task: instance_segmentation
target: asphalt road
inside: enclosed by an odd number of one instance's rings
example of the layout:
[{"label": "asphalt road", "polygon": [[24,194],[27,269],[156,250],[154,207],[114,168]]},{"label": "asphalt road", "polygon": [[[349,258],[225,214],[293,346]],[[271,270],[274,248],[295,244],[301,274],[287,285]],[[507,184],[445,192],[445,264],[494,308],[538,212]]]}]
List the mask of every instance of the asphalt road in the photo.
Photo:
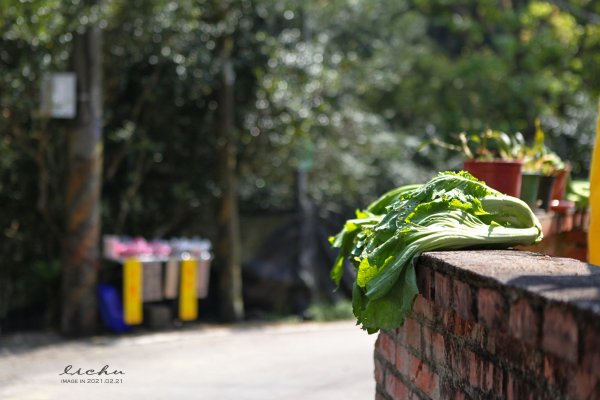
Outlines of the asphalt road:
[{"label": "asphalt road", "polygon": [[[218,400],[329,400],[334,399],[357,400],[373,399],[375,394],[373,371],[373,350],[375,335],[370,336],[356,327],[353,321],[331,323],[249,324],[227,327],[198,326],[175,331],[114,337],[106,336],[74,341],[49,340],[46,344],[34,348],[16,343],[4,343],[0,349],[0,399],[38,400],[47,399],[195,399]],[[67,365],[71,365],[70,373],[92,369],[99,372],[106,364],[108,373],[119,371],[124,374],[79,376],[63,374]],[[78,381],[74,383],[60,382],[66,378]]]}]

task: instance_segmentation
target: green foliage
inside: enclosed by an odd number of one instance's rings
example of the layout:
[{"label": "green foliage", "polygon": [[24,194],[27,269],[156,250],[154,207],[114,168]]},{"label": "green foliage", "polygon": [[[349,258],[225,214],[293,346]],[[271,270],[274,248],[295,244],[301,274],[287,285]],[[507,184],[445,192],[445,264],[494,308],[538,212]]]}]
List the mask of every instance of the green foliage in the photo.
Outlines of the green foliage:
[{"label": "green foliage", "polygon": [[332,304],[323,302],[314,304],[309,307],[306,314],[313,320],[318,321],[326,321],[347,320],[353,318],[352,305],[350,301],[345,300],[341,300]]},{"label": "green foliage", "polygon": [[31,274],[35,260],[60,259],[68,123],[39,116],[39,83],[44,73],[69,70],[73,33],[93,23],[104,31],[104,145],[103,228],[105,232],[159,236],[197,234],[214,237],[215,201],[220,194],[215,174],[220,56],[226,41],[233,42],[232,58],[236,76],[235,101],[239,193],[243,210],[294,208],[295,204],[295,173],[302,168],[308,172],[310,196],[323,208],[344,213],[352,204],[365,203],[387,188],[425,179],[432,171],[458,166],[459,160],[443,149],[431,149],[428,155],[414,153],[421,141],[437,137],[447,142],[456,132],[480,132],[490,128],[533,136],[533,120],[541,114],[548,146],[571,162],[575,176],[586,175],[593,141],[596,99],[600,93],[600,30],[597,23],[600,3],[586,0],[556,2],[532,0],[522,2],[413,0],[352,1],[231,0],[227,1],[159,0],[102,0],[99,6],[87,6],[83,0],[0,0],[0,203],[5,211],[0,215],[1,241],[0,293],[10,302],[18,281]]},{"label": "green foliage", "polygon": [[[533,120],[541,114],[544,126],[548,126],[548,145],[561,151],[561,157],[566,159],[567,151],[578,174],[585,174],[588,168],[589,144],[593,137],[593,124],[577,118],[577,131],[568,136],[560,134],[566,129],[565,110],[572,107],[582,113],[594,114],[594,101],[582,100],[582,92],[594,98],[598,95],[598,77],[592,78],[583,66],[597,57],[594,22],[590,19],[576,17],[570,10],[582,10],[581,5],[570,1],[567,8],[560,8],[550,2],[481,2],[463,1],[457,2],[415,1],[397,3],[397,7],[411,11],[398,11],[402,19],[412,15],[413,24],[419,21],[420,31],[407,48],[394,45],[402,40],[397,38],[370,58],[383,60],[371,72],[385,78],[381,85],[370,85],[371,108],[375,110],[391,103],[393,111],[388,120],[393,129],[448,140],[452,133],[482,131],[490,127],[507,132],[523,132],[527,138],[533,136]],[[427,161],[437,169],[448,167],[444,150],[432,149]],[[598,14],[597,4],[587,3],[585,12]],[[375,30],[387,25],[375,23],[368,26]],[[409,38],[410,33],[398,33],[399,38]],[[583,156],[577,156],[567,149],[575,149]],[[394,16],[393,7],[387,13]]]},{"label": "green foliage", "polygon": [[569,182],[567,189],[567,199],[574,202],[579,210],[586,210],[589,206],[590,186],[590,182],[587,180],[575,180]]},{"label": "green foliage", "polygon": [[535,121],[535,133],[533,146],[523,146],[523,158],[524,162],[523,167],[524,171],[540,173],[547,176],[555,175],[561,170],[565,168],[565,163],[557,154],[549,149],[545,143],[545,134],[541,127],[539,119]]},{"label": "green foliage", "polygon": [[[500,193],[488,187],[465,172],[459,173],[442,173],[420,187],[395,189],[392,196],[385,195],[372,206],[359,214],[357,219],[348,221],[341,232],[332,241],[332,245],[341,249],[338,258],[332,270],[332,277],[338,284],[341,276],[340,262],[347,258],[353,261],[357,270],[353,293],[353,311],[359,323],[369,334],[381,329],[392,329],[402,325],[405,317],[410,312],[417,289],[414,262],[422,252],[440,249],[458,249],[476,246],[495,246],[530,245],[542,239],[542,231],[540,223],[526,204],[520,200]],[[381,209],[382,202],[387,202],[386,210],[374,215],[369,209]]]},{"label": "green foliage", "polygon": [[462,154],[466,160],[505,160],[509,161],[518,160],[524,157],[525,145],[525,141],[523,136],[520,132],[510,135],[504,132],[488,129],[477,134],[468,134],[461,132],[458,136],[460,144],[447,143],[435,138],[425,142],[417,149],[420,151],[430,145],[438,146],[449,150],[458,152]]}]

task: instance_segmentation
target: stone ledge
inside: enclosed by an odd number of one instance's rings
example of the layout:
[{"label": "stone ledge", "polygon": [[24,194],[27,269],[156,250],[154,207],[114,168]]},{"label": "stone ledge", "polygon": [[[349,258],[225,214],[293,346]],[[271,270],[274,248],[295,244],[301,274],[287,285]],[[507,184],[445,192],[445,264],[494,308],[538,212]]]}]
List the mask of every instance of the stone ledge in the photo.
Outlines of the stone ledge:
[{"label": "stone ledge", "polygon": [[573,259],[552,257],[536,253],[512,250],[487,250],[481,251],[467,250],[465,251],[445,251],[424,253],[419,259],[418,266],[424,265],[429,266],[434,270],[452,276],[456,276],[461,280],[480,287],[500,287],[504,290],[517,290],[544,300],[555,301],[571,304],[577,308],[600,315],[600,268]]}]

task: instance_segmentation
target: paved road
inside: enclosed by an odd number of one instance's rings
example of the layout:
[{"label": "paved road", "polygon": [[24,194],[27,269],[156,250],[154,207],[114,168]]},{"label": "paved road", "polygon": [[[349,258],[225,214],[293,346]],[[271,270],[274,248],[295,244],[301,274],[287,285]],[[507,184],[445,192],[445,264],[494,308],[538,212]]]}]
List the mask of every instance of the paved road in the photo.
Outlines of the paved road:
[{"label": "paved road", "polygon": [[[373,359],[372,354],[375,336],[369,336],[349,321],[330,323],[304,323],[261,325],[247,325],[232,327],[197,327],[168,332],[119,337],[101,337],[85,340],[54,343],[27,350],[12,346],[0,350],[0,399],[38,400],[47,399],[184,399],[229,400],[329,400],[333,399],[362,400],[374,398]],[[71,371],[92,369],[99,370],[106,364],[109,372],[120,370],[124,375],[94,376],[103,379],[102,383],[81,383],[81,376],[68,377],[78,379],[78,383],[61,383],[61,373],[67,365],[73,365]],[[113,383],[107,383],[106,379],[113,379]]]}]

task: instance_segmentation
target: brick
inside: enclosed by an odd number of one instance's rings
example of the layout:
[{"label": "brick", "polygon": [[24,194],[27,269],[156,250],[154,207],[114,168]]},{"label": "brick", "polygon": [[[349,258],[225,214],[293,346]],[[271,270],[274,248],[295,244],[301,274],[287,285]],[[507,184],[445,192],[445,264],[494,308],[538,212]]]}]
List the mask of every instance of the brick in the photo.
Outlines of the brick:
[{"label": "brick", "polygon": [[510,310],[508,326],[509,334],[523,341],[532,345],[537,345],[538,341],[539,332],[540,318],[526,298],[521,298],[511,305]]},{"label": "brick", "polygon": [[422,367],[423,361],[416,357],[410,354],[409,359],[409,370],[407,376],[411,379],[409,380],[414,381],[415,376],[419,373],[418,372]]},{"label": "brick", "polygon": [[556,388],[567,388],[573,380],[574,370],[573,366],[568,366],[563,360],[551,355],[544,356],[543,365],[543,376],[548,384]]},{"label": "brick", "polygon": [[506,388],[507,398],[508,400],[512,400],[516,399],[517,387],[516,389],[517,382],[516,382],[514,374],[510,373],[508,373],[507,384]]},{"label": "brick", "polygon": [[435,272],[434,275],[435,303],[445,308],[449,308],[451,306],[452,296],[452,292],[451,277]]},{"label": "brick", "polygon": [[391,338],[393,342],[396,342],[396,333],[397,329],[384,329],[380,331],[384,333],[387,335]]},{"label": "brick", "polygon": [[578,329],[576,321],[571,313],[556,306],[547,306],[544,312],[543,333],[542,349],[548,353],[555,355],[573,363],[577,363],[578,359]]},{"label": "brick", "polygon": [[404,325],[405,325],[406,329],[406,344],[411,347],[417,352],[420,353],[422,350],[422,339],[421,326],[418,321],[412,318],[406,318]]},{"label": "brick", "polygon": [[409,375],[410,371],[410,355],[408,351],[405,347],[399,346],[396,353],[395,365],[396,371],[404,375]]},{"label": "brick", "polygon": [[455,311],[451,309],[443,309],[439,315],[439,321],[447,331],[451,332],[455,332],[455,330],[457,315]]},{"label": "brick", "polygon": [[398,345],[402,345],[406,344],[406,324],[404,324],[400,327],[395,329],[395,341]]},{"label": "brick", "polygon": [[505,301],[501,293],[496,290],[487,288],[481,288],[478,292],[478,317],[480,322],[485,326],[490,329],[504,331],[506,331],[507,319],[505,305]]},{"label": "brick", "polygon": [[500,367],[496,365],[493,371],[493,377],[492,392],[497,396],[504,396],[505,392],[505,388],[504,381],[507,372]]},{"label": "brick", "polygon": [[503,385],[501,381],[497,385],[494,365],[491,361],[486,361],[480,358],[474,353],[469,353],[469,385],[482,391],[483,392],[492,392]]},{"label": "brick", "polygon": [[444,336],[445,344],[445,353],[446,357],[447,367],[452,373],[453,376],[460,376],[460,372],[462,367],[462,357],[461,359],[462,351],[461,346],[457,345],[456,341],[448,336]]},{"label": "brick", "polygon": [[446,356],[445,349],[445,341],[444,336],[440,333],[436,332],[432,332],[431,349],[431,358],[434,363],[438,364],[445,365]]},{"label": "brick", "polygon": [[418,289],[420,294],[427,300],[432,300],[432,294],[431,296],[432,288],[432,271],[429,267],[419,264],[416,268],[416,276]]},{"label": "brick", "polygon": [[454,308],[459,316],[464,319],[470,321],[475,319],[474,306],[473,296],[470,285],[466,283],[459,281],[455,279],[453,282],[453,288]]},{"label": "brick", "polygon": [[385,383],[385,368],[378,359],[374,359],[374,373],[376,384],[379,385],[383,386]]},{"label": "brick", "polygon": [[569,394],[576,399],[600,399],[600,384],[597,375],[582,370],[578,370],[574,375],[574,377],[571,381],[569,387]]},{"label": "brick", "polygon": [[457,387],[453,384],[449,382],[443,382],[439,385],[441,386],[440,391],[440,400],[466,400],[470,398],[464,391]]},{"label": "brick", "polygon": [[588,327],[585,332],[584,341],[584,346],[582,356],[582,361],[581,365],[585,371],[595,373],[600,376],[600,330],[592,327]]},{"label": "brick", "polygon": [[422,338],[423,344],[422,353],[425,359],[430,360],[432,359],[432,344],[431,346],[432,340],[433,332],[429,326],[423,325],[422,328]]},{"label": "brick", "polygon": [[396,400],[400,400],[407,399],[409,395],[409,390],[403,382],[396,376],[392,374],[387,374],[385,384],[385,389],[387,393],[392,399]]},{"label": "brick", "polygon": [[413,375],[411,375],[411,382],[426,395],[430,398],[439,398],[439,394],[440,390],[439,385],[439,378],[437,374],[431,370],[429,366],[421,360],[416,358],[412,360],[412,364]]},{"label": "brick", "polygon": [[508,374],[506,390],[506,400],[535,400],[540,399],[555,398],[555,396],[550,396],[550,395],[534,385],[532,381],[525,380],[522,378],[510,372]]},{"label": "brick", "polygon": [[[456,389],[454,392],[452,397],[451,398],[454,400],[466,400],[471,398],[463,391],[459,389]],[[450,398],[450,397],[448,398],[449,400]]]},{"label": "brick", "polygon": [[481,348],[485,347],[486,337],[487,333],[483,325],[476,323],[473,321],[467,320],[457,317],[454,321],[454,325],[453,332],[457,335],[462,337],[475,346]]},{"label": "brick", "polygon": [[555,386],[556,384],[556,380],[554,372],[554,365],[553,361],[550,357],[546,356],[545,358],[544,356],[543,367],[543,375],[545,380],[551,385]]},{"label": "brick", "polygon": [[[522,268],[501,270],[501,277],[488,287],[470,286],[460,279],[460,264],[449,273],[442,262],[420,271],[417,278],[421,293],[415,299],[412,312],[402,328],[384,332],[377,344],[375,359],[376,400],[400,398],[439,399],[482,398],[509,399],[600,399],[600,325],[591,307],[595,304],[580,302],[582,293],[569,304],[567,298],[559,297],[564,303],[553,300],[554,292],[544,291],[535,299],[529,295],[517,296],[522,291],[511,289],[513,283],[523,289],[535,291],[537,286],[519,281],[506,281],[503,274],[514,271],[522,277]],[[548,264],[555,261],[549,257],[540,257],[536,262]],[[464,259],[466,253],[460,252],[460,259],[470,263],[472,258]],[[576,309],[581,303],[584,308],[580,313]],[[549,277],[558,271],[548,271]],[[481,264],[472,262],[474,268]],[[579,288],[572,286],[574,293]],[[505,281],[508,288],[501,285]]]},{"label": "brick", "polygon": [[414,314],[422,317],[427,320],[433,320],[434,315],[432,306],[431,302],[421,295],[417,295],[414,301],[412,310]]},{"label": "brick", "polygon": [[526,372],[531,373],[537,376],[542,374],[543,355],[541,351],[535,347],[528,345],[521,341],[507,334],[496,332],[490,332],[488,336],[486,350],[490,353],[514,367]]},{"label": "brick", "polygon": [[452,399],[457,400],[469,400],[471,397],[460,389],[456,389],[452,397]]},{"label": "brick", "polygon": [[484,363],[483,378],[480,387],[484,392],[493,392],[495,383],[495,368],[493,363],[488,361]]},{"label": "brick", "polygon": [[473,321],[463,319],[454,311],[450,309],[441,312],[437,321],[437,324],[441,326],[444,330],[462,338],[467,342],[471,343],[477,347],[482,348],[485,346],[487,331],[484,326]]},{"label": "brick", "polygon": [[469,330],[465,334],[472,344],[473,344],[480,348],[484,348],[487,340],[487,333],[485,328],[480,324],[469,322]]},{"label": "brick", "polygon": [[448,356],[449,366],[453,372],[455,376],[467,381],[469,380],[470,370],[470,360],[475,357],[474,353],[470,350],[465,348],[459,343],[450,342],[450,346],[447,345],[446,350],[448,352]]},{"label": "brick", "polygon": [[455,373],[459,375],[463,379],[468,381],[470,372],[470,365],[469,361],[472,357],[473,352],[471,350],[465,349],[459,344],[458,347],[455,351],[452,358],[452,364],[454,368]]},{"label": "brick", "polygon": [[508,373],[506,395],[507,400],[514,400],[526,398],[527,393],[526,392],[525,385],[523,381],[512,373]]},{"label": "brick", "polygon": [[471,330],[472,327],[469,325],[472,324],[472,321],[467,321],[463,319],[457,314],[455,312],[453,320],[453,326],[452,331],[455,335],[463,337],[469,334]]},{"label": "brick", "polygon": [[395,361],[396,355],[395,356],[396,351],[396,347],[393,340],[389,335],[384,332],[380,332],[375,345],[376,351],[388,362],[393,365]]},{"label": "brick", "polygon": [[469,350],[467,354],[468,368],[468,372],[469,370],[468,376],[469,386],[476,388],[480,387],[479,380],[481,369],[481,365],[480,361],[475,353]]}]

